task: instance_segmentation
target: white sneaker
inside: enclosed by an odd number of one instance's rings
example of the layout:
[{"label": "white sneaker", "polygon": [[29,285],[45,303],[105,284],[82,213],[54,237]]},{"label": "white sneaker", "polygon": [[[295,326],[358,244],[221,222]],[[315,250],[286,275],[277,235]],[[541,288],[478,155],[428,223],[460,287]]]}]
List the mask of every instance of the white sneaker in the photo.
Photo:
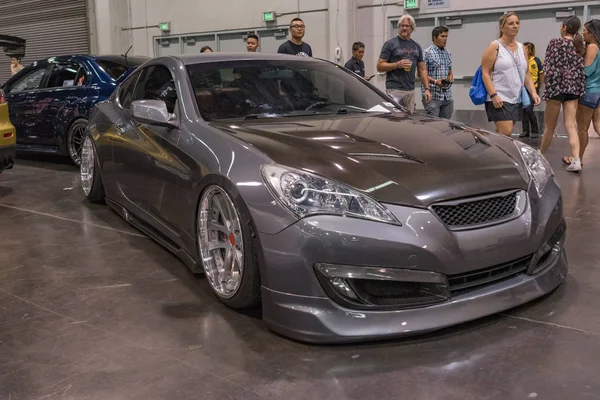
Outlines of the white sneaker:
[{"label": "white sneaker", "polygon": [[573,160],[569,166],[567,167],[567,171],[574,172],[578,172],[582,170],[581,163],[579,159],[573,159]]}]

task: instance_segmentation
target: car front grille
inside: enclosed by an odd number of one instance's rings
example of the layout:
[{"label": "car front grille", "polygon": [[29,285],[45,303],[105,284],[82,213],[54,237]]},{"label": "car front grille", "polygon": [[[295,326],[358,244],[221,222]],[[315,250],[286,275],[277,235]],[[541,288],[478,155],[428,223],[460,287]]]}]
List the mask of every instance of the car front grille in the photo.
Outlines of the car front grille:
[{"label": "car front grille", "polygon": [[501,221],[514,216],[517,210],[518,196],[518,191],[511,192],[498,195],[469,201],[470,200],[441,204],[436,204],[431,207],[433,211],[444,224],[450,228],[461,228],[477,226]]},{"label": "car front grille", "polygon": [[497,283],[503,280],[512,278],[518,275],[524,274],[527,270],[534,255],[530,255],[525,257],[509,262],[487,268],[454,275],[448,276],[448,282],[452,296],[456,296],[489,285]]}]

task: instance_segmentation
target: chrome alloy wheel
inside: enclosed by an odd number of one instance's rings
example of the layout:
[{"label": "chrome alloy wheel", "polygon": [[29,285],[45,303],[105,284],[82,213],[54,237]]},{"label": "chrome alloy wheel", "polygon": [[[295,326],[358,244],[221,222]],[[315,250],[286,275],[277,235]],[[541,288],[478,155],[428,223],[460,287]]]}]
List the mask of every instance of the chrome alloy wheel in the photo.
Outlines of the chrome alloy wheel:
[{"label": "chrome alloy wheel", "polygon": [[81,157],[80,171],[81,185],[85,196],[89,196],[91,192],[93,186],[95,158],[93,146],[90,137],[86,136],[82,146]]},{"label": "chrome alloy wheel", "polygon": [[229,195],[221,187],[213,185],[206,189],[201,198],[198,216],[199,247],[206,276],[212,288],[218,296],[228,299],[236,294],[242,281],[244,265],[244,241],[238,212]]}]

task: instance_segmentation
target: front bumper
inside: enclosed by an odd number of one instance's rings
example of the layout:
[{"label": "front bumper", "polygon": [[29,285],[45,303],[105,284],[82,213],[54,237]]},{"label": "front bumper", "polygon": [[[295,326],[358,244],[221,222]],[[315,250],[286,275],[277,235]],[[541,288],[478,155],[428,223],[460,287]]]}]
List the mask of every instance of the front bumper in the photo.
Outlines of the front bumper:
[{"label": "front bumper", "polygon": [[[563,246],[565,235],[560,189],[553,182],[541,200],[530,194],[529,207],[519,218],[494,226],[469,231],[451,232],[428,211],[396,206],[388,206],[404,226],[396,226],[349,218],[319,216],[304,219],[276,235],[260,235],[264,259],[262,296],[264,321],[270,329],[298,340],[317,343],[353,342],[403,336],[429,332],[503,311],[526,303],[552,291],[564,281],[567,273],[567,259]],[[521,272],[463,291],[441,291],[449,297],[427,306],[381,307],[360,307],[345,301],[327,286],[322,275],[323,265],[330,266],[329,273],[339,274],[344,272],[343,265],[354,266],[354,273],[365,267],[376,267],[398,278],[412,271],[427,281],[441,282],[436,277],[465,277],[473,272],[508,263],[514,260],[526,260],[528,267]]]}]

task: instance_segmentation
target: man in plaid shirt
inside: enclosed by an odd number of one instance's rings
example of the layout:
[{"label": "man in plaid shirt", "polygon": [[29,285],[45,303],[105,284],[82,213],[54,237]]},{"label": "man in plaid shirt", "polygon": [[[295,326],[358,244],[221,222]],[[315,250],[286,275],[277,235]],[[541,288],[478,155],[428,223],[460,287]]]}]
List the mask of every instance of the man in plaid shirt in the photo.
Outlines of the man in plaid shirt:
[{"label": "man in plaid shirt", "polygon": [[[431,101],[423,103],[426,113],[429,115],[446,119],[451,119],[454,109],[452,95],[450,87],[453,81],[452,64],[451,55],[446,47],[449,29],[444,26],[438,26],[433,29],[432,33],[433,45],[426,49],[423,54],[424,62],[428,72],[429,82],[427,86],[431,88]],[[424,94],[424,87],[422,83],[422,90]]]}]

